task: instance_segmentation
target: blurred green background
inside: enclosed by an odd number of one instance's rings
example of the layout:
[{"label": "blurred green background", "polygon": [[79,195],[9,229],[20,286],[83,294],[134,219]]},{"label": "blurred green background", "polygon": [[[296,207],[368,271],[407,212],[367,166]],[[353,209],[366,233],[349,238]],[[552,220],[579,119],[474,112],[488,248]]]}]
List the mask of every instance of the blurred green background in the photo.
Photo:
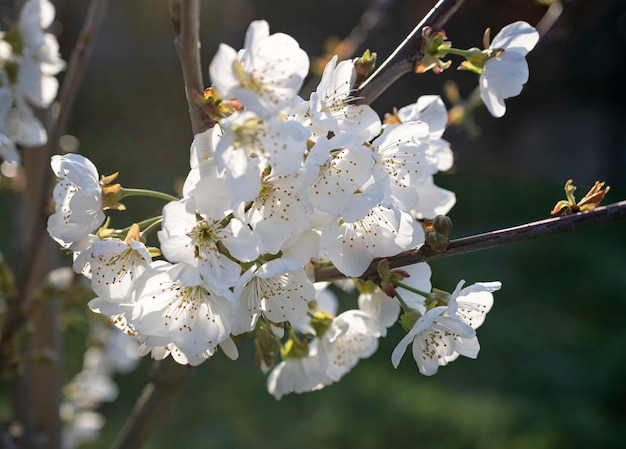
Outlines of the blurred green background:
[{"label": "blurred green background", "polygon": [[[389,357],[403,332],[395,326],[372,358],[362,362],[340,382],[315,393],[287,396],[278,402],[265,391],[265,376],[254,369],[252,339],[242,339],[237,363],[218,355],[197,369],[192,381],[145,448],[193,447],[210,448],[418,448],[469,449],[626,448],[626,325],[626,225],[615,222],[573,233],[432,262],[433,286],[450,291],[458,281],[503,281],[493,309],[478,333],[482,347],[478,360],[460,359],[430,378],[421,375],[408,355],[395,371]],[[437,175],[436,183],[457,193],[457,204],[451,212],[455,238],[546,218],[555,202],[563,197],[563,185],[570,177],[578,187],[580,196],[599,179],[612,186],[605,203],[626,199],[626,116],[624,109],[626,74],[626,1],[565,1],[563,14],[528,58],[531,77],[521,96],[507,101],[507,115],[495,120],[482,108],[473,117],[478,135],[456,127],[445,133],[455,152],[455,173]],[[91,159],[104,174],[120,171],[119,182],[128,187],[161,189],[173,193],[187,172],[191,133],[166,1],[142,0],[113,0],[82,88],[69,132],[80,140],[80,152]],[[269,21],[272,32],[283,31],[295,37],[312,58],[323,54],[328,37],[345,38],[370,3],[363,0],[302,0],[295,2],[272,0],[203,1],[202,52],[204,73],[220,41],[240,49],[248,22],[262,18]],[[546,5],[530,0],[468,0],[445,29],[456,48],[480,46],[484,29],[491,26],[493,35],[505,24],[521,19],[536,24],[545,14]],[[387,1],[378,24],[357,51],[371,48],[383,60],[432,6],[434,1]],[[380,114],[413,102],[421,94],[442,94],[444,81],[454,80],[465,97],[477,84],[475,75],[450,70],[441,75],[406,76],[372,105]],[[109,447],[146,381],[151,361],[146,358],[138,371],[119,377],[119,401],[102,406],[108,423],[92,449]],[[71,309],[65,334],[67,379],[79,371],[86,329],[82,307]],[[87,1],[57,1],[62,51],[66,57],[77,34]],[[113,213],[113,226],[123,227],[133,218],[159,212],[159,201],[128,199],[129,214]]]}]

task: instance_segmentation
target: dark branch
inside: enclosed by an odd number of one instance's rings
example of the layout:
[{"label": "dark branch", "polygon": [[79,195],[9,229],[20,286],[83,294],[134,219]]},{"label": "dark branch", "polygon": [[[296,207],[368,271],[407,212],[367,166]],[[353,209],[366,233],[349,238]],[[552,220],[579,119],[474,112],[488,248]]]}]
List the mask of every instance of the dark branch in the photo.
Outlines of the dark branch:
[{"label": "dark branch", "polygon": [[[626,200],[606,206],[587,212],[547,219],[531,223],[454,240],[450,241],[448,248],[442,252],[431,252],[427,246],[423,245],[388,258],[392,268],[458,255],[552,235],[573,231],[600,224],[626,219]],[[334,267],[326,267],[315,270],[315,278],[316,282],[336,280],[346,277]],[[360,278],[366,279],[375,274],[380,259],[375,259]]]},{"label": "dark branch", "polygon": [[465,0],[438,0],[436,4],[423,19],[397,48],[392,55],[387,58],[379,68],[359,86],[357,96],[362,98],[361,103],[370,104],[401,76],[414,70],[415,63],[423,57],[422,50],[423,39],[421,32],[424,27],[429,27],[436,31],[440,30],[458,9]]},{"label": "dark branch", "polygon": [[169,409],[172,402],[177,398],[189,381],[193,372],[193,367],[186,365],[180,365],[170,357],[154,364],[150,383],[145,387],[135,405],[122,430],[113,446],[114,449],[136,449],[142,446],[160,423]]}]

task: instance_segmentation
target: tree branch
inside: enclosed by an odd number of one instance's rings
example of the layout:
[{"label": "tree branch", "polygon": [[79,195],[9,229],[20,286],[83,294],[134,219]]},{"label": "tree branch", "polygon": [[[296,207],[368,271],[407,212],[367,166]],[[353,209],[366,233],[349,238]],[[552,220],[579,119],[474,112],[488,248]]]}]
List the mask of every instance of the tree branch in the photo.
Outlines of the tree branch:
[{"label": "tree branch", "polygon": [[192,131],[194,135],[209,128],[214,125],[194,101],[194,95],[203,92],[204,88],[199,50],[200,46],[199,41],[200,19],[200,0],[180,0],[179,9],[180,18],[178,24],[180,24],[179,34],[175,37],[175,46],[181,66],[182,71],[186,97],[188,105]]},{"label": "tree branch", "polygon": [[152,370],[151,381],[143,390],[115,443],[111,446],[115,449],[138,449],[147,440],[169,409],[172,402],[177,398],[189,381],[193,372],[193,367],[179,364],[170,357],[154,364]]},{"label": "tree branch", "polygon": [[422,50],[423,39],[421,34],[424,27],[431,27],[435,32],[442,28],[462,4],[465,0],[438,0],[436,4],[422,20],[396,49],[371,76],[360,85],[355,96],[362,98],[361,103],[370,104],[401,76],[414,70],[415,63],[423,57]]},{"label": "tree branch", "polygon": [[[442,252],[432,252],[427,246],[422,245],[389,258],[390,266],[394,268],[467,253],[547,236],[573,231],[600,224],[626,219],[626,200],[599,208],[592,211],[552,218],[499,230],[458,239],[450,241],[447,249]],[[330,281],[347,277],[333,267],[323,267],[315,270],[315,282]],[[376,274],[378,262],[382,259],[375,259],[360,278],[367,279]]]},{"label": "tree branch", "polygon": [[308,98],[312,92],[316,89],[325,66],[332,57],[336,54],[339,60],[347,59],[354,57],[358,48],[368,37],[371,32],[376,28],[380,27],[384,23],[387,12],[394,2],[394,0],[370,0],[368,5],[356,24],[346,37],[339,42],[321,56],[312,61],[311,74],[315,74],[315,76],[309,76],[307,81],[300,90],[300,96],[304,98]]}]

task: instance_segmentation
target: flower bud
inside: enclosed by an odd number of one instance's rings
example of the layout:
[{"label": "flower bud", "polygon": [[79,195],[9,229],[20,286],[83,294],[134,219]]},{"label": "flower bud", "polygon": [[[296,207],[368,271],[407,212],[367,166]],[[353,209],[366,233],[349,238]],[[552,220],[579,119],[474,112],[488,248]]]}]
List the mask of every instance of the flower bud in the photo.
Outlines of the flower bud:
[{"label": "flower bud", "polygon": [[446,250],[448,243],[448,238],[444,235],[440,233],[432,230],[426,232],[425,238],[425,242],[427,246],[436,252],[441,252]]},{"label": "flower bud", "polygon": [[432,223],[433,230],[437,231],[447,237],[450,233],[452,229],[453,225],[452,220],[447,216],[443,215],[439,215],[435,217]]},{"label": "flower bud", "polygon": [[576,202],[574,194],[576,187],[571,179],[566,182],[564,189],[567,199],[558,201],[550,213],[552,215],[562,214],[564,215],[592,210],[596,208],[610,189],[610,185],[605,187],[605,182],[596,181],[594,185],[580,201]]},{"label": "flower bud", "polygon": [[361,57],[357,58],[354,62],[356,75],[355,86],[359,86],[375,68],[377,57],[376,52],[372,53],[367,48]]},{"label": "flower bud", "polygon": [[445,251],[449,243],[448,236],[452,229],[452,222],[450,218],[444,215],[438,215],[432,222],[426,221],[425,224],[425,243],[430,249],[436,252],[440,252]]}]

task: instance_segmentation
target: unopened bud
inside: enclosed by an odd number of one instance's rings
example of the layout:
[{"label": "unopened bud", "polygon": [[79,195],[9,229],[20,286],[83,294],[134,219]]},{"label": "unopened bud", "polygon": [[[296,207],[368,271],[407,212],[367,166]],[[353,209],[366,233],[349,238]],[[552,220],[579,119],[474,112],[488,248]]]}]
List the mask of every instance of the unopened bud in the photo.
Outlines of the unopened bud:
[{"label": "unopened bud", "polygon": [[437,215],[433,221],[426,221],[424,225],[425,233],[425,243],[430,249],[436,252],[441,252],[446,250],[449,243],[448,236],[452,229],[452,222],[450,218],[444,215]]},{"label": "unopened bud", "polygon": [[356,77],[355,86],[359,86],[375,68],[377,57],[377,53],[371,53],[368,48],[363,54],[363,55],[355,60],[354,63],[356,73]]},{"label": "unopened bud", "polygon": [[436,252],[440,252],[444,251],[447,247],[449,242],[447,237],[441,233],[431,230],[426,232],[425,238],[425,242],[427,246]]},{"label": "unopened bud", "polygon": [[453,225],[452,220],[448,216],[444,215],[439,215],[434,218],[432,224],[433,230],[434,230],[446,236],[447,237],[450,233],[452,229]]}]

